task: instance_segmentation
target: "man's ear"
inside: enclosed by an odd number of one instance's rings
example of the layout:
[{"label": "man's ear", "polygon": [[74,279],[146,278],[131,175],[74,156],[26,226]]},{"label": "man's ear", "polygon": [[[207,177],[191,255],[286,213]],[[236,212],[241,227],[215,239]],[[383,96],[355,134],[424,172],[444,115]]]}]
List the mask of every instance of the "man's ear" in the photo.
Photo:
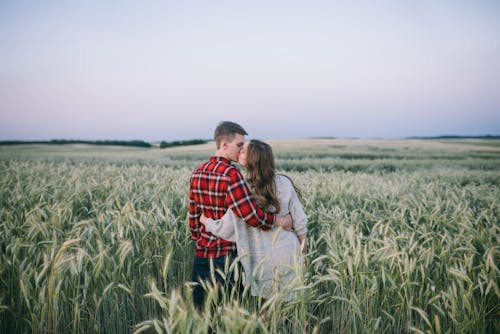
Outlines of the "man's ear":
[{"label": "man's ear", "polygon": [[227,149],[228,143],[230,143],[226,140],[225,139],[221,140],[221,147],[223,150]]}]

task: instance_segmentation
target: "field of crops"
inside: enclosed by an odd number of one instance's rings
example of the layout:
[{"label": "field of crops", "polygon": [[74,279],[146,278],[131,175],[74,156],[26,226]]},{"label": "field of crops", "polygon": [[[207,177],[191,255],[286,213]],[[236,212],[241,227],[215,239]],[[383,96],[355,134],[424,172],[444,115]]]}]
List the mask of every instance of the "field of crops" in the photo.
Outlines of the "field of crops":
[{"label": "field of crops", "polygon": [[192,266],[193,248],[187,224],[188,183],[190,172],[215,151],[213,144],[165,149],[150,148],[102,147],[79,145],[52,146],[48,145],[0,146],[0,333],[129,333],[133,332],[198,333],[498,333],[500,326],[500,140],[372,140],[311,139],[291,141],[272,141],[279,171],[288,174],[301,190],[309,220],[307,267],[302,278],[289,287],[297,292],[297,299],[287,303],[280,293],[262,305],[251,297],[239,301],[226,294],[221,297],[209,286],[209,294],[215,306],[196,314],[191,302],[189,278]]}]

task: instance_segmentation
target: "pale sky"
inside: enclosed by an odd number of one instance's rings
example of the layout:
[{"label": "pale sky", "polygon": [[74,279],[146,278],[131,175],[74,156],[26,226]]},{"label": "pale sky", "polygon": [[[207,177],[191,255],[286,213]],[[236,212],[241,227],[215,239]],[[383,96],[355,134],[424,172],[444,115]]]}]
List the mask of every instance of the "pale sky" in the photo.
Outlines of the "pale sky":
[{"label": "pale sky", "polygon": [[249,132],[249,138],[272,139],[328,136],[339,137],[390,138],[445,135],[500,135],[500,0],[456,0],[276,1],[272,0],[232,1],[205,0],[153,1],[48,1],[0,0],[0,140],[101,139],[160,141],[212,138],[215,125],[222,120],[237,121]]}]

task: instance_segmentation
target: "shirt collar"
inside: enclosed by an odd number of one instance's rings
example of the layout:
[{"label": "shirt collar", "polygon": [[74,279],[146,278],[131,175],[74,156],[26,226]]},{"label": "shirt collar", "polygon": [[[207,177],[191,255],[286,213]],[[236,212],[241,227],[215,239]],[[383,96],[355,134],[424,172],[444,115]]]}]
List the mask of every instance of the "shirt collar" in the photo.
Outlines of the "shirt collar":
[{"label": "shirt collar", "polygon": [[217,162],[219,161],[224,162],[228,164],[232,164],[232,162],[228,159],[224,157],[220,156],[214,156],[210,157],[210,162]]}]

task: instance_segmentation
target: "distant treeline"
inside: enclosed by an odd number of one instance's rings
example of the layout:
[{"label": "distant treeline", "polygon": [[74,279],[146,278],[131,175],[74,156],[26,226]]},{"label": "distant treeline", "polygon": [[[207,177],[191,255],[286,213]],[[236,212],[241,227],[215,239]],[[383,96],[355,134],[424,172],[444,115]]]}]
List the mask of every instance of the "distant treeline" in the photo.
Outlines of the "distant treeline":
[{"label": "distant treeline", "polygon": [[[56,145],[77,144],[95,145],[110,146],[121,146],[140,147],[144,147],[149,148],[154,146],[150,143],[139,140],[126,141],[114,140],[100,140],[96,141],[78,140],[74,140],[54,139],[47,141],[21,141],[17,140],[5,141],[0,141],[0,145],[21,145],[44,144]],[[165,141],[160,141],[160,148],[165,148],[178,146],[195,145],[203,144],[208,143],[208,140],[198,139],[191,139],[193,140],[173,141],[169,142]]]},{"label": "distant treeline", "polygon": [[419,136],[407,137],[409,139],[500,139],[500,135],[490,135],[470,136],[450,135],[442,135],[442,136],[422,137]]},{"label": "distant treeline", "polygon": [[193,139],[193,140],[173,141],[169,142],[163,141],[160,142],[160,148],[165,148],[178,146],[197,145],[201,144],[205,144],[209,141],[201,139],[200,139]]},{"label": "distant treeline", "polygon": [[48,144],[55,145],[76,144],[80,144],[110,146],[122,146],[145,147],[152,147],[152,144],[139,140],[126,141],[112,140],[101,140],[95,141],[77,140],[73,140],[55,139],[48,141],[0,141],[0,145],[12,145],[35,144]]}]

